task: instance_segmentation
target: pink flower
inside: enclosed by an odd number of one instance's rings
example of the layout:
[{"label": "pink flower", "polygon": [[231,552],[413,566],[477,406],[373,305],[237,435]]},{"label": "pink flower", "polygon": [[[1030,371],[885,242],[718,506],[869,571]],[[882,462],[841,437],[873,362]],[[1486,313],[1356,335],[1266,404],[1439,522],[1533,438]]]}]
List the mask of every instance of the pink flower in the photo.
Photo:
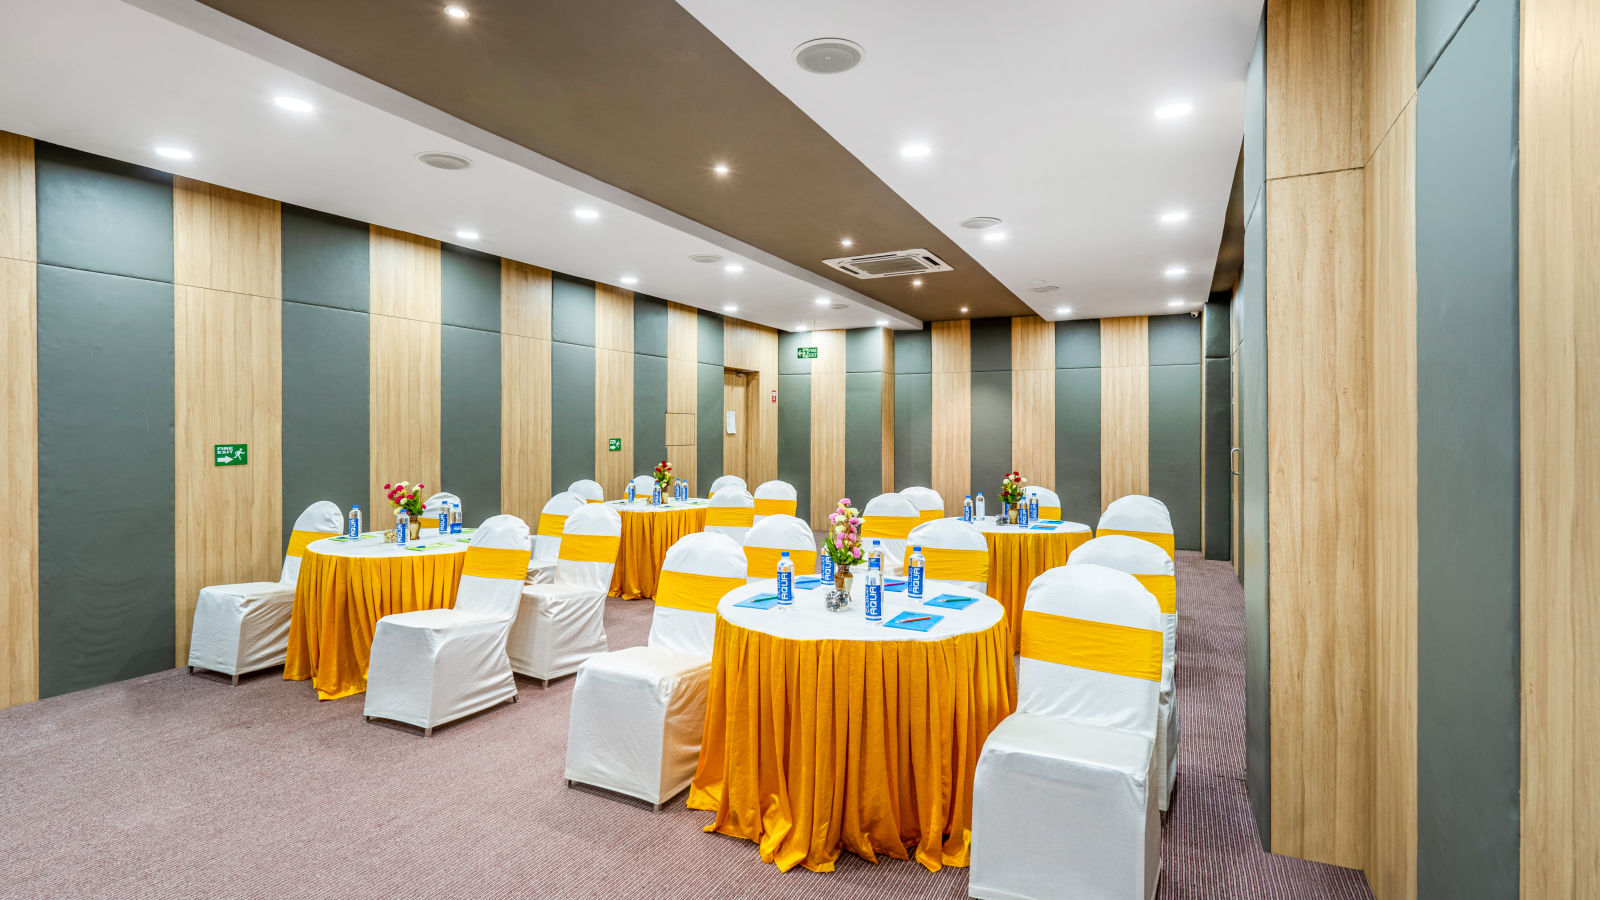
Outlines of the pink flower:
[{"label": "pink flower", "polygon": [[850,517],[850,524],[853,526],[860,526],[862,523],[862,519],[859,517]]}]

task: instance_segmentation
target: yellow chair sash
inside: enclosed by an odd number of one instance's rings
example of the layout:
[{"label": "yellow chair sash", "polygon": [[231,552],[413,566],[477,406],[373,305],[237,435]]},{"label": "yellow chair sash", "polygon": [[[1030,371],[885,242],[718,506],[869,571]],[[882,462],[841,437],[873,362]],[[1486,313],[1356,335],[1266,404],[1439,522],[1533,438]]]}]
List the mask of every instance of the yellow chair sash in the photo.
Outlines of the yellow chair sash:
[{"label": "yellow chair sash", "polygon": [[419,516],[416,521],[416,525],[417,529],[426,528],[438,529],[439,516]]},{"label": "yellow chair sash", "polygon": [[980,582],[987,582],[989,574],[989,555],[987,550],[968,550],[939,548],[923,546],[925,561],[925,577],[929,579]]},{"label": "yellow chair sash", "polygon": [[1021,625],[1021,654],[1027,658],[1151,681],[1160,681],[1162,672],[1163,632],[1058,615],[1032,610],[1024,610]]},{"label": "yellow chair sash", "polygon": [[[747,572],[749,577],[758,578],[775,578],[777,565],[783,551],[777,548],[753,547],[747,545],[744,549],[747,560]],[[817,552],[813,550],[790,550],[790,555],[795,565],[796,574],[812,574],[816,573]]]},{"label": "yellow chair sash", "polygon": [[1176,580],[1174,575],[1158,575],[1136,574],[1134,576],[1158,601],[1161,611],[1165,614],[1176,614]]},{"label": "yellow chair sash", "polygon": [[939,509],[922,509],[919,514],[919,521],[923,522],[937,520],[944,517],[943,510]]},{"label": "yellow chair sash", "polygon": [[497,579],[511,579],[522,581],[526,577],[530,553],[527,549],[477,547],[468,547],[462,575],[466,575]]},{"label": "yellow chair sash", "polygon": [[1116,535],[1124,535],[1145,540],[1160,547],[1168,554],[1169,558],[1175,559],[1175,541],[1173,533],[1157,533],[1115,529],[1109,528],[1100,528],[1096,530],[1097,536]]},{"label": "yellow chair sash", "polygon": [[1039,510],[1041,518],[1047,520],[1061,520],[1061,510],[1059,506],[1045,506],[1041,505]]},{"label": "yellow chair sash", "polygon": [[286,553],[287,556],[298,558],[303,556],[306,546],[311,542],[324,538],[337,536],[338,532],[321,532],[297,530],[292,530]]},{"label": "yellow chair sash", "polygon": [[599,503],[603,503],[604,499],[585,498],[585,502],[590,504]]},{"label": "yellow chair sash", "polygon": [[745,585],[746,579],[742,577],[727,577],[663,570],[658,581],[655,603],[658,608],[670,608],[705,613],[715,613],[719,601],[728,592]]},{"label": "yellow chair sash", "polygon": [[737,527],[748,527],[752,526],[754,511],[750,508],[744,507],[714,506],[707,508],[705,526]]},{"label": "yellow chair sash", "polygon": [[539,536],[562,538],[567,516],[553,514],[545,514],[541,513],[539,520],[537,532]]},{"label": "yellow chair sash", "polygon": [[863,539],[906,539],[910,533],[922,520],[920,516],[890,516],[877,515],[863,517],[861,532]]},{"label": "yellow chair sash", "polygon": [[766,516],[777,515],[795,515],[797,507],[797,501],[792,499],[770,498],[754,498],[754,515]]},{"label": "yellow chair sash", "polygon": [[558,559],[572,562],[616,563],[620,544],[620,536],[598,535],[566,534],[562,539]]}]

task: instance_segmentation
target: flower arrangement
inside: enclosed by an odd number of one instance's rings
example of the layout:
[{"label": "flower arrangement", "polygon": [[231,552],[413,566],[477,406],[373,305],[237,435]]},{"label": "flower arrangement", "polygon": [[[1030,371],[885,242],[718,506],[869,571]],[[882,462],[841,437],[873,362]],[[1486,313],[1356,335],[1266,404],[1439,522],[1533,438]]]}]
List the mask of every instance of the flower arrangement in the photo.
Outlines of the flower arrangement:
[{"label": "flower arrangement", "polygon": [[1015,471],[1003,477],[1000,496],[1002,503],[1013,506],[1022,502],[1028,480]]},{"label": "flower arrangement", "polygon": [[662,460],[653,470],[652,475],[657,484],[662,489],[663,493],[667,492],[675,480],[671,464],[666,460]]},{"label": "flower arrangement", "polygon": [[859,510],[850,506],[850,498],[842,498],[838,503],[836,510],[829,515],[829,529],[824,541],[824,550],[838,567],[844,568],[861,562],[864,557],[860,530],[862,522]]},{"label": "flower arrangement", "polygon": [[407,481],[394,484],[385,484],[386,496],[392,506],[397,509],[404,508],[415,519],[421,515],[424,503],[422,492],[425,486],[419,482],[413,489]]}]

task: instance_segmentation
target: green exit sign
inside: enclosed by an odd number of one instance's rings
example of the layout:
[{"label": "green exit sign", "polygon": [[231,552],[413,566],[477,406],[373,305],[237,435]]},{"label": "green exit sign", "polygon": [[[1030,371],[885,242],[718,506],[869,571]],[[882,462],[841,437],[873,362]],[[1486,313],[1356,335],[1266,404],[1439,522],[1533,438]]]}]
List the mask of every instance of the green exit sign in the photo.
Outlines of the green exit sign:
[{"label": "green exit sign", "polygon": [[214,445],[214,466],[223,466],[244,465],[248,464],[247,444],[220,444]]},{"label": "green exit sign", "polygon": [[814,359],[818,358],[818,349],[815,345],[810,347],[797,347],[797,358],[804,359]]},{"label": "green exit sign", "polygon": [[620,451],[622,447],[622,443],[621,438],[614,437],[608,439],[608,450],[614,452]]}]

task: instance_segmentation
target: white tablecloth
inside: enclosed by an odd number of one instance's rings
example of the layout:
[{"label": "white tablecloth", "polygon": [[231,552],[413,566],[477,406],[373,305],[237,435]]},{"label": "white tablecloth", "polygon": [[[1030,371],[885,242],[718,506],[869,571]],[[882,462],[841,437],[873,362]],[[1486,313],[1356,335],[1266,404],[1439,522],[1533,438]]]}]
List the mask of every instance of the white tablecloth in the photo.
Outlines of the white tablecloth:
[{"label": "white tablecloth", "polygon": [[995,523],[993,516],[989,516],[980,520],[976,519],[971,523],[981,531],[987,533],[1002,533],[1019,534],[1029,532],[1034,524],[1053,525],[1057,526],[1051,531],[1031,532],[1036,534],[1073,533],[1087,533],[1091,531],[1090,527],[1080,523],[1068,521],[1052,522],[1047,520],[1036,522],[1031,522],[1028,530],[1016,525],[1000,525]]},{"label": "white tablecloth", "polygon": [[865,593],[864,575],[856,574],[851,588],[852,604],[846,611],[834,612],[826,609],[825,597],[831,585],[795,592],[795,601],[790,609],[737,607],[736,603],[754,596],[776,593],[776,580],[755,582],[730,592],[718,603],[718,616],[737,626],[782,638],[801,640],[930,641],[992,628],[1001,618],[1005,611],[998,601],[965,588],[938,581],[928,581],[925,586],[924,601],[948,593],[979,597],[978,601],[962,609],[950,609],[924,605],[923,601],[911,601],[903,592],[884,591],[883,622],[904,611],[911,610],[944,617],[926,632],[887,627],[864,619]]},{"label": "white tablecloth", "polygon": [[[307,550],[324,555],[363,558],[401,557],[453,553],[464,553],[469,545],[457,539],[471,537],[470,533],[440,537],[435,529],[423,529],[421,537],[410,540],[404,545],[384,542],[381,532],[366,532],[358,541],[340,541],[333,538],[322,538],[307,545]],[[427,545],[423,550],[406,549],[417,545]]]},{"label": "white tablecloth", "polygon": [[649,495],[644,495],[630,503],[625,500],[615,500],[606,502],[621,513],[646,513],[661,512],[702,507],[709,505],[709,500],[701,498],[692,498],[686,501],[669,501],[660,505],[652,505],[649,501]]}]

